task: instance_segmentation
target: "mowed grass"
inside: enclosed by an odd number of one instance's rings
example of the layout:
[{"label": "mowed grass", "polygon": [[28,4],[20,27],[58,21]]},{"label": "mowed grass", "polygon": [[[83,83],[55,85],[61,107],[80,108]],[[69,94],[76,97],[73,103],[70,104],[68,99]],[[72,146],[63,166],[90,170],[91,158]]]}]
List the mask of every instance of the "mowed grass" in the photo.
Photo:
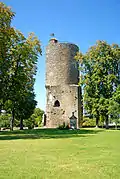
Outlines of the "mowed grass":
[{"label": "mowed grass", "polygon": [[7,132],[0,132],[0,179],[105,179],[120,179],[120,131],[118,130],[89,129],[85,129],[73,131],[62,130],[52,129],[41,129],[37,130],[30,130]]}]

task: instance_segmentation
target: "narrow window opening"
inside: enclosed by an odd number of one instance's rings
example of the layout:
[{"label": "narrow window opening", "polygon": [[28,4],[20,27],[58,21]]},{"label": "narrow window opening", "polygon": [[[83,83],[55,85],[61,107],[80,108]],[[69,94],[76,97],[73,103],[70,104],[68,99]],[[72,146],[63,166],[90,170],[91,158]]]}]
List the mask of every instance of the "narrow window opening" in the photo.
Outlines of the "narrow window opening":
[{"label": "narrow window opening", "polygon": [[54,104],[54,107],[59,107],[60,105],[60,103],[57,99]]}]

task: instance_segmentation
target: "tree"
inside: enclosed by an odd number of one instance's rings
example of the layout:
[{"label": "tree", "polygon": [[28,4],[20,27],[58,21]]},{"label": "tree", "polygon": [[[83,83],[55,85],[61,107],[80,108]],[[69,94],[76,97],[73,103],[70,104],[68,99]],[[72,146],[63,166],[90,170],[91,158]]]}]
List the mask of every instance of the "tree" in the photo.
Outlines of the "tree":
[{"label": "tree", "polygon": [[[1,109],[4,109],[8,112],[12,114],[11,123],[11,130],[13,130],[13,125],[15,116],[22,116],[27,115],[29,110],[31,116],[31,114],[30,110],[26,109],[27,113],[24,112],[23,106],[28,106],[29,108],[28,102],[33,102],[33,104],[37,104],[36,103],[34,99],[35,95],[34,94],[34,90],[33,86],[34,86],[36,72],[37,68],[36,68],[38,56],[40,54],[41,56],[41,47],[40,42],[36,36],[32,33],[29,34],[28,38],[25,38],[23,34],[17,30],[11,27],[11,21],[14,15],[14,13],[12,13],[11,9],[7,7],[2,3],[0,3],[0,8],[1,12],[0,19],[1,26],[0,33],[1,40],[0,41],[0,46],[2,46],[0,50],[1,55],[0,72],[1,77],[0,75],[1,90],[2,92],[0,98],[0,103]],[[20,114],[19,110],[20,108],[22,112],[21,115]],[[7,18],[4,18],[4,15],[7,15]],[[33,97],[31,101],[31,96]],[[6,41],[5,39],[6,36]]]},{"label": "tree", "polygon": [[35,108],[33,113],[30,117],[30,118],[24,120],[25,126],[26,126],[30,129],[35,127],[33,126],[37,126],[37,127],[41,126],[43,114],[44,114],[44,111],[39,108]]},{"label": "tree", "polygon": [[33,92],[31,93],[26,93],[26,97],[24,94],[24,97],[21,98],[21,102],[20,100],[16,107],[16,109],[15,118],[19,120],[20,122],[20,130],[23,130],[23,120],[25,119],[27,120],[33,113],[37,103],[34,98],[35,98],[35,96]]},{"label": "tree", "polygon": [[9,128],[10,126],[10,121],[11,115],[10,114],[2,113],[0,116],[0,129],[3,128]]},{"label": "tree", "polygon": [[17,41],[16,39],[12,40],[15,41],[15,46],[14,43],[12,49],[10,49],[11,59],[10,59],[12,63],[11,67],[9,69],[9,80],[8,87],[9,91],[8,98],[11,102],[12,105],[10,106],[11,108],[12,118],[11,125],[11,129],[13,128],[13,124],[15,115],[15,112],[17,112],[17,106],[21,104],[21,98],[25,104],[26,94],[28,97],[27,93],[33,93],[33,88],[35,80],[36,69],[36,65],[39,51],[41,54],[40,45],[40,44],[37,38],[32,34],[29,35],[28,39],[25,39],[22,34],[18,32],[17,35]]},{"label": "tree", "polygon": [[33,116],[35,120],[35,124],[36,126],[40,126],[42,122],[42,118],[44,113],[44,111],[39,108],[35,108]]},{"label": "tree", "polygon": [[113,96],[110,100],[108,109],[108,113],[111,117],[113,121],[114,121],[116,125],[116,129],[117,129],[117,125],[120,121],[120,85],[119,85],[116,90],[114,94],[113,95]]},{"label": "tree", "polygon": [[81,61],[84,70],[83,75],[84,93],[84,102],[85,106],[89,113],[96,117],[96,125],[98,125],[98,121],[100,116],[101,115],[105,117],[106,124],[106,128],[108,128],[108,113],[109,101],[112,97],[118,84],[120,84],[120,47],[116,44],[110,45],[106,43],[108,42],[102,41],[97,41],[97,43],[88,50],[84,56],[81,52],[77,57],[81,64]]},{"label": "tree", "polygon": [[12,27],[11,26],[10,27],[11,23],[12,18],[13,20],[14,14],[9,7],[7,7],[4,3],[0,2],[0,110],[1,112],[1,108],[2,109],[7,96],[7,87],[8,77],[9,79],[8,73],[7,73],[10,66],[10,61],[8,59],[8,53],[11,42],[11,37],[14,31]]}]

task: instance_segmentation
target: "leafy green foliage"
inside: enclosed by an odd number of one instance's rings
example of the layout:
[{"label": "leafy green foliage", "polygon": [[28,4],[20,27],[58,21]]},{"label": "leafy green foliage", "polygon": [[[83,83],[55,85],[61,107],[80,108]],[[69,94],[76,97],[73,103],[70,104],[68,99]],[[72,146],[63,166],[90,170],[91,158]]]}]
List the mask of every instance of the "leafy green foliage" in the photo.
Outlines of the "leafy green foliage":
[{"label": "leafy green foliage", "polygon": [[9,114],[1,114],[0,117],[0,128],[10,128],[10,121],[11,115]]},{"label": "leafy green foliage", "polygon": [[14,13],[11,10],[11,9],[6,6],[2,3],[0,3],[0,92],[1,90],[0,97],[0,110],[3,109],[7,111],[8,113],[12,114],[11,123],[11,129],[13,129],[13,125],[15,117],[16,118],[20,120],[20,121],[26,118],[30,117],[36,105],[34,90],[35,77],[37,69],[37,60],[40,53],[41,56],[41,46],[40,42],[36,36],[32,33],[29,34],[28,38],[24,37],[24,35],[19,31],[14,29],[11,25],[12,18],[14,17]]},{"label": "leafy green foliage", "polygon": [[110,100],[112,99],[115,92],[117,88],[120,83],[120,46],[116,44],[110,45],[106,43],[108,42],[102,41],[97,41],[95,45],[90,48],[86,53],[84,56],[81,52],[76,56],[77,61],[78,59],[82,68],[81,69],[82,77],[79,85],[83,84],[84,90],[84,104],[86,109],[88,113],[93,115],[96,119],[97,124],[100,117],[100,116],[104,116],[106,121],[106,127],[108,127],[108,119]]},{"label": "leafy green foliage", "polygon": [[83,125],[81,126],[86,127],[95,127],[96,126],[95,119],[92,119],[84,117],[83,120]]},{"label": "leafy green foliage", "polygon": [[113,96],[110,100],[108,109],[108,113],[111,117],[111,118],[116,124],[116,128],[117,126],[117,125],[120,121],[120,85],[119,85],[116,90],[114,94],[113,95]]},{"label": "leafy green foliage", "polygon": [[66,124],[64,121],[63,124],[58,126],[58,129],[62,130],[66,130],[70,129],[69,124]]},{"label": "leafy green foliage", "polygon": [[83,125],[81,126],[85,127],[103,127],[104,125],[104,118],[103,120],[102,116],[99,117],[99,122],[98,126],[96,126],[96,119],[94,118],[84,117],[83,120]]},{"label": "leafy green foliage", "polygon": [[24,126],[29,127],[27,128],[31,129],[35,127],[40,127],[42,123],[42,119],[44,112],[44,111],[39,108],[35,108],[33,113],[29,118],[24,120]]}]

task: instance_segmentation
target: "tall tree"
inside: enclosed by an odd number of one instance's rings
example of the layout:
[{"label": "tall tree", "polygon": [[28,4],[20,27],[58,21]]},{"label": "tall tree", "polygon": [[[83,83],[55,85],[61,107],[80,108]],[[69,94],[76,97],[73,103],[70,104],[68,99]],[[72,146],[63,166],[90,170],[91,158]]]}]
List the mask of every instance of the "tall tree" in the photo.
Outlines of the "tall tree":
[{"label": "tall tree", "polygon": [[[41,47],[40,42],[36,36],[32,33],[29,34],[28,38],[25,38],[23,34],[17,30],[11,27],[11,22],[12,18],[14,15],[14,13],[12,13],[11,9],[7,7],[2,3],[0,3],[1,7],[1,12],[4,12],[8,15],[8,21],[7,25],[3,25],[6,24],[6,18],[3,18],[5,14],[3,13],[3,16],[0,16],[0,21],[2,25],[1,28],[0,34],[1,38],[1,58],[0,69],[1,79],[0,77],[2,95],[0,96],[1,106],[3,108],[4,108],[12,114],[11,125],[11,130],[13,130],[13,125],[15,116],[19,113],[19,109],[18,106],[22,106],[21,104],[25,104],[23,106],[28,106],[28,97],[34,96],[34,88],[33,90],[35,80],[35,76],[37,68],[36,68],[38,56],[40,54],[41,56]],[[9,37],[4,44],[4,33],[6,33],[6,38]],[[21,99],[23,100],[21,103]]]},{"label": "tall tree", "polygon": [[9,67],[9,84],[8,88],[9,90],[8,99],[11,100],[12,103],[11,108],[12,115],[13,117],[11,123],[11,130],[13,127],[13,123],[15,115],[15,110],[18,109],[16,106],[19,102],[21,103],[21,101],[20,99],[22,98],[25,103],[24,99],[28,99],[26,97],[26,93],[33,92],[33,88],[35,80],[36,69],[36,65],[39,51],[41,53],[40,45],[39,40],[33,35],[35,34],[30,34],[28,38],[26,40],[24,37],[20,32],[17,32],[14,40],[15,44],[13,44],[12,49],[10,49],[11,58],[11,62],[12,64],[10,69]]},{"label": "tall tree", "polygon": [[9,7],[7,7],[4,3],[0,2],[0,112],[3,107],[4,103],[6,99],[7,93],[7,87],[8,77],[9,79],[8,73],[7,73],[10,66],[10,62],[8,58],[8,53],[11,43],[11,37],[14,31],[12,27],[11,26],[11,20],[13,19],[14,15],[14,14]]},{"label": "tall tree", "polygon": [[84,102],[85,106],[89,113],[90,113],[95,116],[96,120],[96,125],[98,125],[99,116],[101,115],[105,117],[106,123],[106,128],[108,128],[108,113],[109,101],[112,97],[116,89],[116,88],[120,82],[120,70],[119,66],[120,62],[120,47],[116,44],[110,45],[106,43],[108,42],[102,41],[97,41],[97,43],[88,50],[85,55],[78,55],[78,60],[82,61],[84,72],[84,76],[83,80],[84,86]]}]

